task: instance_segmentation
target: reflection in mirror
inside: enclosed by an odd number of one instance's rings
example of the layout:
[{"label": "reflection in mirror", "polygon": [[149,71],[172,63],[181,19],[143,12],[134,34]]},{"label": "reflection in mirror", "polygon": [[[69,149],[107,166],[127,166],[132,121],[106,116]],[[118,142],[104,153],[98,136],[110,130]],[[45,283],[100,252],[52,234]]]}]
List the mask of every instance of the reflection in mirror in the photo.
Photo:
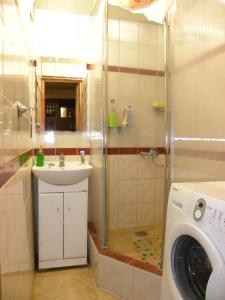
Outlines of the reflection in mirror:
[{"label": "reflection in mirror", "polygon": [[45,126],[45,130],[70,131],[79,131],[83,130],[85,124],[84,123],[85,102],[83,98],[83,79],[68,79],[57,77],[43,77],[41,85],[41,96],[42,94],[41,104],[42,108],[41,113],[42,122]]}]

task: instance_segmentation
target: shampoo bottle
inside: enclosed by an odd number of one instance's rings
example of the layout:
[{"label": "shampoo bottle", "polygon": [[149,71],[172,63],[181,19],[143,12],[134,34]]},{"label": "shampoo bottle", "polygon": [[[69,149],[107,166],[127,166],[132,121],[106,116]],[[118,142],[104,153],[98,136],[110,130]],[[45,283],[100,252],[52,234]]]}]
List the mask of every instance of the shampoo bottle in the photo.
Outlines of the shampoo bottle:
[{"label": "shampoo bottle", "polygon": [[80,151],[80,156],[81,164],[85,164],[85,151]]},{"label": "shampoo bottle", "polygon": [[108,126],[111,128],[117,128],[118,126],[118,120],[116,112],[115,101],[116,100],[112,99],[110,105],[110,111],[109,115]]},{"label": "shampoo bottle", "polygon": [[36,155],[36,166],[42,167],[44,164],[44,153],[42,147],[41,145]]}]

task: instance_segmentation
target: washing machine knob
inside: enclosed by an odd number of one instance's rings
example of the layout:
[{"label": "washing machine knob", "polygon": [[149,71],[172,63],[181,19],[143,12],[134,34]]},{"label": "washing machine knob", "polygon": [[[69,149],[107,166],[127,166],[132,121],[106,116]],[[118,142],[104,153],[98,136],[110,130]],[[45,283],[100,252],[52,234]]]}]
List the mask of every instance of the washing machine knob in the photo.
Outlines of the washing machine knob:
[{"label": "washing machine knob", "polygon": [[195,209],[194,215],[195,219],[200,219],[202,215],[202,214],[201,210],[197,209],[196,211]]},{"label": "washing machine knob", "polygon": [[199,198],[196,202],[193,213],[193,217],[195,220],[195,221],[199,222],[203,218],[205,211],[206,207],[206,203],[205,199],[201,198]]}]

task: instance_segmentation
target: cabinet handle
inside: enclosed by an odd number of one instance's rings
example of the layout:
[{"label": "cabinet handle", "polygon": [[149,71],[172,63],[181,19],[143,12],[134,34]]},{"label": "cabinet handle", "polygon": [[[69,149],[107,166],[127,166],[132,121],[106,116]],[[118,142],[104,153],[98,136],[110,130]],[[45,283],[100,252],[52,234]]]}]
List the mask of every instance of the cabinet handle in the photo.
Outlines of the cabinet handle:
[{"label": "cabinet handle", "polygon": [[57,208],[57,212],[58,211],[61,209]]},{"label": "cabinet handle", "polygon": [[71,207],[68,207],[68,210],[71,210]]}]

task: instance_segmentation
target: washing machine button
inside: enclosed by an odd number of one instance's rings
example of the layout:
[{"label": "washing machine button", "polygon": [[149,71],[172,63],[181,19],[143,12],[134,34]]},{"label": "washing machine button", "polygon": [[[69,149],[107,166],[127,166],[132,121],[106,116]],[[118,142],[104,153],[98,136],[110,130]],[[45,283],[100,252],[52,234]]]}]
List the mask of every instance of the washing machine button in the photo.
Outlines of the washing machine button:
[{"label": "washing machine button", "polygon": [[202,214],[201,210],[195,210],[194,215],[195,219],[199,220],[200,219],[201,219]]},{"label": "washing machine button", "polygon": [[194,220],[199,222],[203,217],[205,212],[206,207],[206,203],[205,199],[201,198],[199,198],[196,202],[193,213],[193,216]]}]

